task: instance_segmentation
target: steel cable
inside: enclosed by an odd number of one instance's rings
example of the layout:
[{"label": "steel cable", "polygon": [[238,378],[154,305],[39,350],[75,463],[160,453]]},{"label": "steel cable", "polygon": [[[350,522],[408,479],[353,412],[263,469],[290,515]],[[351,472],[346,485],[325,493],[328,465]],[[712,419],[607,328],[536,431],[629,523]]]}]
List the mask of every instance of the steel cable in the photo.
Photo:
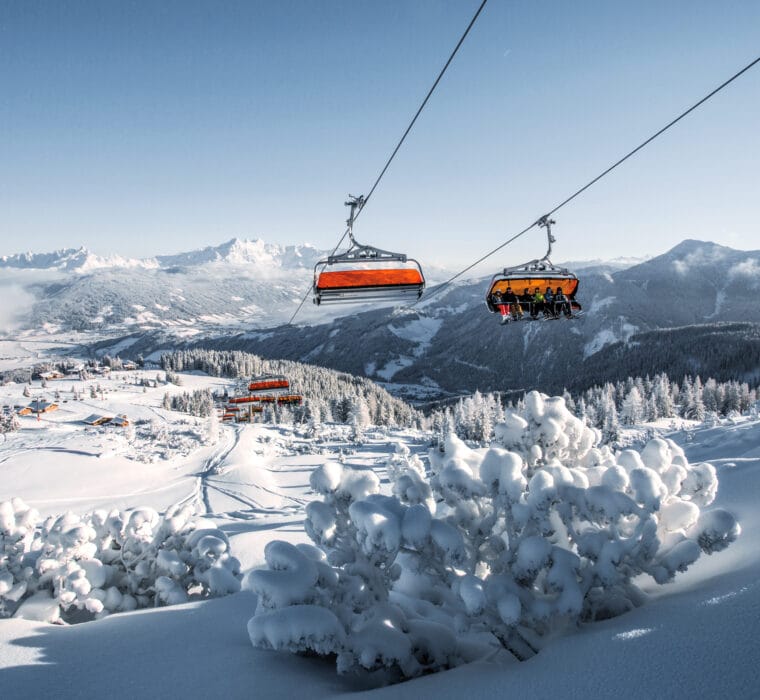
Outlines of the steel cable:
[{"label": "steel cable", "polygon": [[[488,1],[483,0],[450,55],[419,107],[373,184],[354,217],[354,221],[358,218],[379,184],[429,100],[467,36]],[[290,319],[287,325],[291,325],[311,292],[311,288],[309,288]],[[334,255],[350,230],[347,229],[330,255]]]},{"label": "steel cable", "polygon": [[689,114],[711,98],[755,65],[760,62],[760,55],[671,121],[617,161],[542,216],[533,223],[462,270],[441,284],[437,285],[406,308],[412,308],[421,302],[438,294],[446,288],[454,281],[470,270],[532,229],[544,218],[550,216],[569,203],[646,146]]}]

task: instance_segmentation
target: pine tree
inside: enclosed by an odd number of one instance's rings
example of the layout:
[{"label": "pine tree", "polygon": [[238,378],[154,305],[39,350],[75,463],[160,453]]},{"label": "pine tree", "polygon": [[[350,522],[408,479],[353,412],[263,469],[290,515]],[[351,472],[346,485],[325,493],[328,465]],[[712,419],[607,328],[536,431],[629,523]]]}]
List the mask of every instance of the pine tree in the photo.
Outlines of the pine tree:
[{"label": "pine tree", "polygon": [[602,432],[604,441],[610,443],[615,443],[619,438],[619,428],[620,428],[617,408],[610,392],[605,397],[602,406]]},{"label": "pine tree", "polygon": [[702,397],[705,409],[707,412],[718,413],[719,411],[717,384],[716,379],[709,378],[704,384],[702,393]]},{"label": "pine tree", "polygon": [[699,376],[695,377],[688,394],[689,398],[685,406],[685,411],[684,416],[689,419],[694,420],[703,421],[705,417],[705,406],[702,398],[703,388]]},{"label": "pine tree", "polygon": [[623,408],[620,415],[623,423],[627,425],[633,425],[642,422],[644,416],[643,411],[644,403],[637,385],[633,384],[630,389],[623,402]]},{"label": "pine tree", "polygon": [[657,402],[653,392],[646,401],[645,404],[645,421],[656,421],[660,417]]},{"label": "pine tree", "polygon": [[654,396],[659,416],[669,418],[675,415],[674,405],[672,396],[670,383],[667,374],[663,373],[656,378],[654,386]]}]

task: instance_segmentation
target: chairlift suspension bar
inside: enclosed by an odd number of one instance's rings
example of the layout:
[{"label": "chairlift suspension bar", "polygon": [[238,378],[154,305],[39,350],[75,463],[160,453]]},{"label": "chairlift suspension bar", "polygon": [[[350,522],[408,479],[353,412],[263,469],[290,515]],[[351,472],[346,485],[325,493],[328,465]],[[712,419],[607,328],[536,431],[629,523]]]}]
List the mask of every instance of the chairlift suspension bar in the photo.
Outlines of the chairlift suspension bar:
[{"label": "chairlift suspension bar", "polygon": [[[358,207],[359,213],[363,207],[366,200],[362,194],[357,197],[349,194],[349,201],[345,202],[345,205],[350,207],[350,212],[349,217],[346,222],[348,234],[352,245],[357,245],[353,235],[353,225],[357,215],[356,211]],[[335,251],[334,250],[330,257],[334,255]]]},{"label": "chairlift suspension bar", "polygon": [[551,219],[547,216],[540,218],[538,223],[539,227],[543,227],[546,228],[547,237],[548,241],[548,249],[546,254],[543,259],[550,262],[549,258],[551,254],[552,250],[552,244],[557,241],[551,231],[551,226],[557,222],[555,220]]}]

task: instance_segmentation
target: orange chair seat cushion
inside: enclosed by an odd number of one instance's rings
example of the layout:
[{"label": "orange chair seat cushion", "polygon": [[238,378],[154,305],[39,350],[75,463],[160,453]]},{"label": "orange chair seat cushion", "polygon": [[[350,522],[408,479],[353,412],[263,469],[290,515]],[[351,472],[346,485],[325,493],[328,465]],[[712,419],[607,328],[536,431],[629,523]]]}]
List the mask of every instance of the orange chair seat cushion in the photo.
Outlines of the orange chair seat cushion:
[{"label": "orange chair seat cushion", "polygon": [[418,269],[387,269],[375,270],[371,269],[338,271],[325,271],[320,274],[317,283],[317,290],[326,290],[344,288],[377,287],[387,287],[407,285],[423,285],[423,279]]}]

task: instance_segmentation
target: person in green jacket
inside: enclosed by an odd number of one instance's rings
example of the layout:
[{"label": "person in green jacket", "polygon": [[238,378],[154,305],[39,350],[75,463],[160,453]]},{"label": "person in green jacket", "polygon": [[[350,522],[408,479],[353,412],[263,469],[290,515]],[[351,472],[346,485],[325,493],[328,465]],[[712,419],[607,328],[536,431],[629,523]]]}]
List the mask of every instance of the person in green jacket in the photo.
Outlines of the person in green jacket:
[{"label": "person in green jacket", "polygon": [[533,319],[537,318],[539,313],[543,312],[544,308],[544,296],[539,287],[536,287],[532,299],[531,316]]}]

